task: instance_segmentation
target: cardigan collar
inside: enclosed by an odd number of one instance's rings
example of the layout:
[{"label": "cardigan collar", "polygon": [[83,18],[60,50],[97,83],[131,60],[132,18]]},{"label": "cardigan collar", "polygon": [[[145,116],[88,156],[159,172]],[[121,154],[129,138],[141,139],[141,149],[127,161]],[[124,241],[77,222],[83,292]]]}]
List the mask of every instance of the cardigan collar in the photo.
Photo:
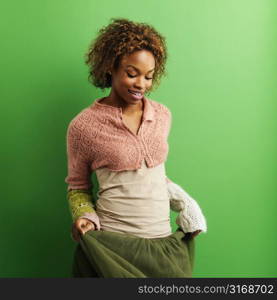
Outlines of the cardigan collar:
[{"label": "cardigan collar", "polygon": [[[97,98],[93,103],[91,106],[92,107],[99,109],[103,111],[115,112],[115,111],[119,113],[120,114],[122,114],[122,108],[120,107],[115,107],[110,105],[104,104],[100,102],[104,97],[100,98]],[[150,102],[150,99],[149,99],[144,96],[143,97],[144,108],[143,115],[143,119],[146,120],[152,121],[154,118],[154,108]]]}]

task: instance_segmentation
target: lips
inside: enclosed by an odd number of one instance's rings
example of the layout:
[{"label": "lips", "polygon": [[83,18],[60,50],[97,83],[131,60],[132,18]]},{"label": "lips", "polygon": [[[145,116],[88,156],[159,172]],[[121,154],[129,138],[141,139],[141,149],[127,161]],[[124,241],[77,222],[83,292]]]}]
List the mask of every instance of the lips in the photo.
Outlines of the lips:
[{"label": "lips", "polygon": [[142,93],[141,92],[131,91],[133,90],[128,90],[129,92],[139,97],[143,96],[142,95]]}]

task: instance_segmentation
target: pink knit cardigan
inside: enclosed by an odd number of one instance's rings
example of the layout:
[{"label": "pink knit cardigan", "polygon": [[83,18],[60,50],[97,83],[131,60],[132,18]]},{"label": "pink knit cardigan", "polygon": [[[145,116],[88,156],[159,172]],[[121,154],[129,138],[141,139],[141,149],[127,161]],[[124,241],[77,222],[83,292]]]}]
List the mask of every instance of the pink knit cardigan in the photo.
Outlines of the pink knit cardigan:
[{"label": "pink knit cardigan", "polygon": [[171,112],[166,106],[153,100],[143,97],[143,114],[142,121],[137,135],[132,132],[124,123],[122,117],[122,108],[110,106],[100,102],[102,98],[98,98],[89,106],[76,115],[69,124],[67,131],[67,143],[68,173],[65,181],[68,185],[67,190],[78,189],[90,189],[91,185],[90,174],[95,170],[102,167],[106,167],[113,171],[135,170],[141,167],[141,162],[145,159],[148,167],[154,167],[166,160],[168,152],[168,144],[167,140],[171,125]]}]

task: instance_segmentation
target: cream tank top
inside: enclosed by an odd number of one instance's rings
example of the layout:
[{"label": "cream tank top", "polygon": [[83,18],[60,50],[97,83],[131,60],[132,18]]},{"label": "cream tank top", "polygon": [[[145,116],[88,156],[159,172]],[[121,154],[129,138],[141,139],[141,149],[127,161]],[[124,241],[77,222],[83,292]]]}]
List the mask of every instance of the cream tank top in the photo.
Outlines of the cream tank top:
[{"label": "cream tank top", "polygon": [[167,190],[165,170],[164,163],[152,168],[147,168],[145,160],[143,160],[141,168],[136,170],[119,171],[111,171],[107,168],[100,168],[95,170],[99,185],[99,189],[97,193],[96,211],[100,221],[101,230],[132,234],[139,237],[148,238],[159,238],[169,236],[172,232],[170,222],[170,205],[169,196]]}]

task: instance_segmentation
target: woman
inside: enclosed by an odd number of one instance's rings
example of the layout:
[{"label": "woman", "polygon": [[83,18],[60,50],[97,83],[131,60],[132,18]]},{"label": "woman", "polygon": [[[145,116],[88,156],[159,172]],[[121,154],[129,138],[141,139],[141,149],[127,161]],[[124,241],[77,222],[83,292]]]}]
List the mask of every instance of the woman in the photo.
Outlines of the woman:
[{"label": "woman", "polygon": [[[100,30],[98,36],[91,45],[86,57],[86,62],[90,67],[90,79],[95,86],[103,89],[111,87],[110,94],[106,97],[96,99],[93,104],[81,111],[69,124],[67,135],[68,174],[65,180],[68,185],[68,199],[73,219],[72,232],[73,239],[78,242],[74,256],[73,277],[191,277],[194,257],[194,237],[201,231],[206,231],[203,216],[195,201],[178,186],[166,177],[164,164],[168,153],[168,145],[167,141],[171,122],[171,113],[165,105],[149,99],[145,96],[159,83],[160,78],[165,72],[165,65],[167,54],[164,37],[150,25],[132,22],[126,19],[113,19],[112,23]],[[170,208],[179,212],[179,229],[172,234],[170,223]],[[99,187],[97,202],[92,197],[90,174],[96,172]],[[185,218],[186,210],[192,203],[199,218]]]}]

